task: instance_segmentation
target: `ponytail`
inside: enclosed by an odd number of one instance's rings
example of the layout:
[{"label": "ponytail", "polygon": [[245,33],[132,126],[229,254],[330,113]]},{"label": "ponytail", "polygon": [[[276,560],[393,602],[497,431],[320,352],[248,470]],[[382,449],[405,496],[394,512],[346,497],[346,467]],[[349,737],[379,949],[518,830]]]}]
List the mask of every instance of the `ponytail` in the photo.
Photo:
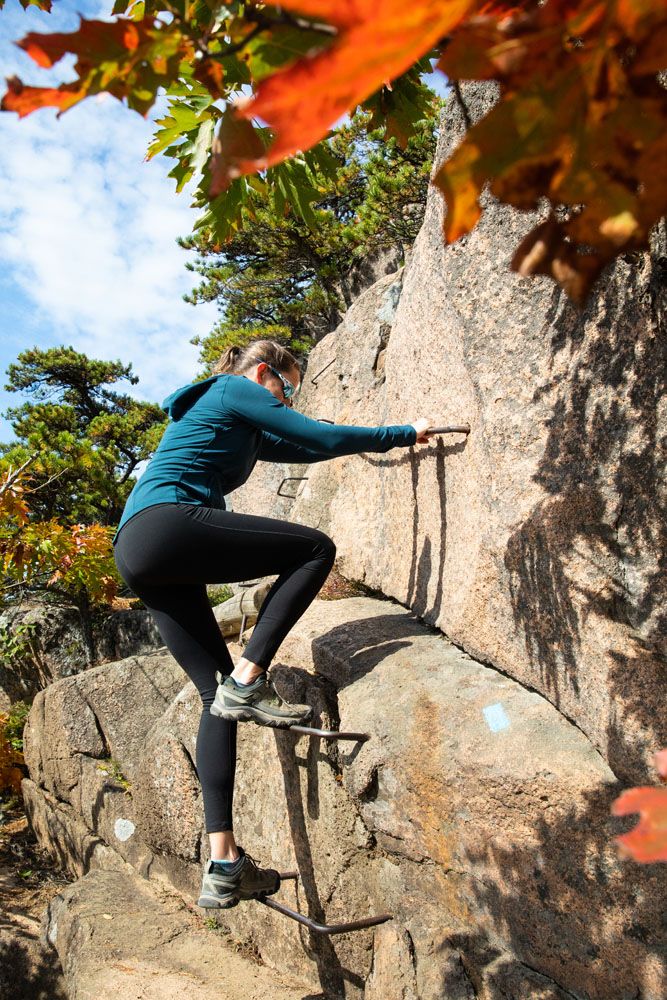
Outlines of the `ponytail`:
[{"label": "ponytail", "polygon": [[237,367],[239,359],[242,354],[242,349],[237,344],[226,349],[211,369],[212,374],[221,374],[234,372]]},{"label": "ponytail", "polygon": [[238,374],[244,372],[260,361],[264,361],[282,373],[287,373],[295,367],[299,368],[299,363],[293,354],[286,348],[274,341],[266,339],[260,339],[249,343],[243,347],[235,345],[226,349],[211,369],[212,375],[228,373]]}]

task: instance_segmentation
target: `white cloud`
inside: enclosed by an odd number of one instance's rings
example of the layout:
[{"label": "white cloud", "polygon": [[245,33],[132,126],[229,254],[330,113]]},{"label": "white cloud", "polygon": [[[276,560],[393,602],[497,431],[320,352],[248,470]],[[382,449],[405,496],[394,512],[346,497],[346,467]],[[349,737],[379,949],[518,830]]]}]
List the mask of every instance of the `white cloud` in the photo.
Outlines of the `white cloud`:
[{"label": "white cloud", "polygon": [[[192,307],[180,298],[193,287],[193,276],[183,266],[190,256],[176,245],[175,238],[189,233],[197,213],[189,207],[189,194],[176,195],[173,181],[166,176],[173,162],[162,159],[144,163],[145,150],[154,126],[112,98],[100,97],[87,100],[56,119],[52,110],[41,110],[21,120],[10,114],[0,114],[0,262],[5,282],[13,283],[19,305],[28,304],[33,314],[24,328],[10,331],[13,351],[33,346],[45,347],[65,343],[94,357],[131,362],[141,383],[125,389],[140,398],[160,400],[179,385],[191,379],[196,369],[197,349],[188,342],[195,333],[206,333],[218,315],[214,305]],[[40,71],[28,75],[15,63],[13,70],[36,84]],[[12,58],[5,45],[0,63],[6,71]],[[5,394],[0,401],[14,406],[18,400]],[[7,440],[6,425],[0,427],[0,440]],[[50,27],[44,18],[39,30]],[[51,30],[63,30],[54,21]]]}]

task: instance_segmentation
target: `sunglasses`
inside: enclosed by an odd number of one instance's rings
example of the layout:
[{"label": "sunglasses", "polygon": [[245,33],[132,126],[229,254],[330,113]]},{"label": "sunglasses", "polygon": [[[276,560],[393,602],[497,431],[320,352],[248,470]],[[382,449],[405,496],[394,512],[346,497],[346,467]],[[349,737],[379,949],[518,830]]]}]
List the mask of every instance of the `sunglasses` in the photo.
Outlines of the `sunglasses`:
[{"label": "sunglasses", "polygon": [[293,397],[297,391],[291,382],[285,378],[282,374],[266,362],[264,362],[271,371],[280,379],[283,384],[283,394],[285,399],[289,399]]}]

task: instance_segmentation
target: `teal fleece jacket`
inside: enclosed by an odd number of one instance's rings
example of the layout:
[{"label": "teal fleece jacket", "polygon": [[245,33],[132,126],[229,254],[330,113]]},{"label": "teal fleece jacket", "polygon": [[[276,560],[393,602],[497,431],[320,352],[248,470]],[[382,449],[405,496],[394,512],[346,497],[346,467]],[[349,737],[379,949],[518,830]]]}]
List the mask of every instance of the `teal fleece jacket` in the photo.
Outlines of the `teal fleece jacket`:
[{"label": "teal fleece jacket", "polygon": [[288,407],[264,387],[242,375],[222,374],[191,383],[177,390],[164,400],[162,407],[171,417],[153,457],[130,493],[113,539],[114,544],[121,528],[133,515],[150,506],[167,502],[177,502],[225,508],[224,497],[246,482],[258,460],[285,463],[310,463],[361,452],[385,452],[394,447],[413,445],[416,440],[416,430],[411,424],[368,427],[329,424],[308,417]]}]

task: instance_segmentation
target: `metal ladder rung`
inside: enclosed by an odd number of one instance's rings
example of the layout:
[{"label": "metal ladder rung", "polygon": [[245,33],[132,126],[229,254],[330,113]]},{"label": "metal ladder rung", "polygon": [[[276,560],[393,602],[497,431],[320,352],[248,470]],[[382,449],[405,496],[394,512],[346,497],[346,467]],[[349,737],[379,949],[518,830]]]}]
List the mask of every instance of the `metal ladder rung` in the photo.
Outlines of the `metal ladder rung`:
[{"label": "metal ladder rung", "polygon": [[[379,925],[393,919],[392,914],[381,914],[376,916],[348,922],[328,925],[320,923],[276,901],[272,897],[260,896],[255,900],[307,927],[316,933],[328,936],[356,931]],[[298,880],[298,872],[279,873],[280,882],[290,879]]]},{"label": "metal ladder rung", "polygon": [[368,734],[361,733],[343,732],[328,730],[324,730],[306,726],[294,725],[286,728],[287,731],[293,732],[302,735],[314,736],[325,739],[332,740],[347,740],[357,742],[365,742],[371,738]]}]

